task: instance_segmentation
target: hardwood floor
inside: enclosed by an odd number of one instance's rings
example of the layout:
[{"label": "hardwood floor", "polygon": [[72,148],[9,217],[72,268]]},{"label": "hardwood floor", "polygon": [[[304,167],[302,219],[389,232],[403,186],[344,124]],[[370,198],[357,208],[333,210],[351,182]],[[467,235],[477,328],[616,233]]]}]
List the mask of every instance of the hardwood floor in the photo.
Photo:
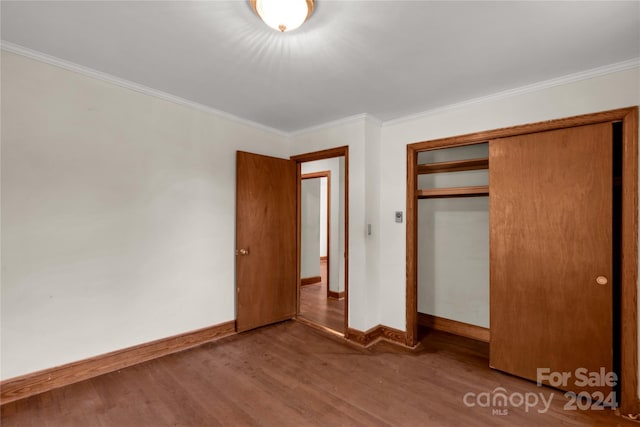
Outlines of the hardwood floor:
[{"label": "hardwood floor", "polygon": [[316,284],[302,286],[300,294],[300,312],[299,316],[317,323],[344,334],[344,298],[339,300],[332,298],[327,298],[327,263],[321,261],[321,282]]},{"label": "hardwood floor", "polygon": [[[365,349],[296,322],[286,322],[221,339],[222,340],[2,406],[2,426],[236,426],[251,425],[274,426],[522,426],[638,425],[612,414],[610,410],[568,411],[562,409],[567,401],[560,392],[492,370],[488,366],[488,344],[440,332],[428,331],[415,351],[384,342]],[[504,387],[510,395],[532,393],[554,396],[548,411],[540,414],[544,407],[541,403],[527,411],[522,407],[507,406],[508,415],[492,415],[492,407],[465,406],[464,394],[492,392],[498,387]]]}]

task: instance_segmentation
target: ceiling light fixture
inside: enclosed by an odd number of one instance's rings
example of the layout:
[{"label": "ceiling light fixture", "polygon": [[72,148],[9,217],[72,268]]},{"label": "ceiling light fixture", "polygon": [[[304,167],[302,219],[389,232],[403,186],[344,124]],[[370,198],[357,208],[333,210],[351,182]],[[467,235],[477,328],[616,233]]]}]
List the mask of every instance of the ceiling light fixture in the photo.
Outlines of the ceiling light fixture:
[{"label": "ceiling light fixture", "polygon": [[309,17],[313,11],[314,7],[314,0],[250,0],[251,7],[258,15],[269,27],[282,32],[294,30],[302,25]]}]

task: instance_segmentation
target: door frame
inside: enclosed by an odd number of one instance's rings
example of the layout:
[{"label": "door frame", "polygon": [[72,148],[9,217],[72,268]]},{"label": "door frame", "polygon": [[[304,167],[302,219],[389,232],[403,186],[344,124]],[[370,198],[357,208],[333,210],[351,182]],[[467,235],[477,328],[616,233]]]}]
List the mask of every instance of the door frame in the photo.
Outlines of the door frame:
[{"label": "door frame", "polygon": [[301,167],[302,163],[339,157],[344,156],[344,201],[345,205],[344,209],[345,213],[344,235],[345,246],[344,251],[345,276],[344,331],[341,335],[345,336],[348,329],[349,301],[349,195],[349,146],[342,146],[329,149],[291,156],[290,159],[296,161],[298,179],[297,180],[297,263],[296,271],[297,281],[297,295],[296,314],[299,315],[300,309],[300,285],[301,253]]},{"label": "door frame", "polygon": [[[327,278],[326,276],[327,296],[329,298],[330,290],[330,274],[329,274],[331,262],[330,251],[330,246],[331,238],[330,240],[331,212],[331,172],[327,170],[328,171],[322,171],[299,175],[301,180],[320,178],[327,178],[327,185],[326,197],[327,201],[326,206],[326,213],[327,217],[326,226],[326,247],[327,249],[325,259],[326,257]],[[300,204],[303,202],[300,198]]]},{"label": "door frame", "polygon": [[630,107],[511,127],[409,144],[407,146],[406,269],[406,344],[411,347],[417,344],[417,210],[417,175],[418,153],[434,149],[471,145],[488,141],[494,139],[593,124],[611,122],[622,122],[622,156],[623,160],[622,185],[621,263],[620,340],[620,392],[619,400],[620,410],[626,414],[636,414],[640,409],[640,401],[638,397],[638,317],[637,313],[638,273],[638,106]]}]

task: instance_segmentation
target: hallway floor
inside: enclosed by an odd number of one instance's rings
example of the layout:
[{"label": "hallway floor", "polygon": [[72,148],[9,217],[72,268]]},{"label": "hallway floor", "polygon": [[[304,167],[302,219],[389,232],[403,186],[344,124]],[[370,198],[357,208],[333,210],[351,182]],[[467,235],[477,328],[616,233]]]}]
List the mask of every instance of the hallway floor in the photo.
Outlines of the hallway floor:
[{"label": "hallway floor", "polygon": [[327,263],[321,261],[321,282],[316,284],[302,286],[300,294],[300,316],[306,319],[322,325],[336,331],[344,334],[344,298],[339,300],[327,297]]}]

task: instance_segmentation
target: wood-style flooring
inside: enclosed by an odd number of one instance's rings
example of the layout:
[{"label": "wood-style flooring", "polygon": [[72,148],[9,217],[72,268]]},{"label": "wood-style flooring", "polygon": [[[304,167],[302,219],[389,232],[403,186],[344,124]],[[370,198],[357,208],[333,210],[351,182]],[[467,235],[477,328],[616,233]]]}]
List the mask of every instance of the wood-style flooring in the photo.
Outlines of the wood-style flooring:
[{"label": "wood-style flooring", "polygon": [[[384,342],[365,349],[295,321],[289,321],[222,339],[215,342],[6,405],[2,407],[2,426],[119,426],[470,426],[572,426],[639,425],[613,415],[610,410],[567,411],[562,408],[567,401],[560,392],[492,370],[488,366],[488,344],[439,332],[428,331],[415,351]],[[528,410],[511,405],[502,409],[504,415],[492,414],[492,407],[466,406],[463,397],[468,393],[490,393],[501,386],[509,396],[530,393],[554,395],[550,409],[541,414],[542,404]],[[478,403],[474,397],[467,402]]]},{"label": "wood-style flooring", "polygon": [[300,311],[299,316],[327,327],[333,330],[344,334],[344,298],[339,300],[332,298],[327,298],[327,263],[325,261],[320,263],[321,269],[321,282],[316,284],[302,286],[300,294]]}]

